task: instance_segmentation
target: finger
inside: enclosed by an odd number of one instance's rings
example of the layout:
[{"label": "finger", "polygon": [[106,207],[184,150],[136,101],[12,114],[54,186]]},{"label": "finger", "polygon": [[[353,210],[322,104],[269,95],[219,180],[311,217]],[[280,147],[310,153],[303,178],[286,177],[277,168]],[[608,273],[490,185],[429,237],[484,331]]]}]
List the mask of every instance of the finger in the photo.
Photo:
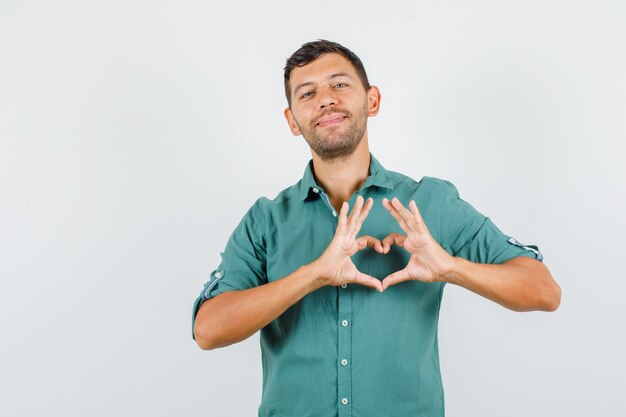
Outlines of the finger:
[{"label": "finger", "polygon": [[398,283],[408,281],[412,279],[406,269],[401,270],[389,275],[383,279],[382,284],[383,291],[389,287]]},{"label": "finger", "polygon": [[420,213],[414,200],[411,200],[409,204],[412,213],[415,220],[417,224],[421,226],[425,224],[424,223],[423,218],[422,218]]},{"label": "finger", "polygon": [[359,237],[356,241],[360,250],[367,246],[369,246],[373,248],[379,253],[383,253],[383,247],[381,241],[373,237],[368,235],[364,235],[364,236]]},{"label": "finger", "polygon": [[406,238],[404,235],[401,235],[397,233],[391,233],[391,234],[384,238],[382,242],[383,247],[383,251],[385,254],[389,252],[391,245],[396,245],[402,247],[404,246],[404,242]]},{"label": "finger", "polygon": [[[363,206],[363,196],[359,195],[356,200],[355,205],[348,219],[348,229],[349,233],[353,233],[357,222],[355,219],[359,219],[358,218]],[[356,233],[354,233],[355,237]]]},{"label": "finger", "polygon": [[372,197],[369,197],[365,203],[361,211],[357,220],[357,231],[358,231],[369,214],[373,205],[374,201]]},{"label": "finger", "polygon": [[394,233],[391,233],[383,239],[382,243],[384,252],[385,254],[389,251],[392,244],[394,244],[395,240]]},{"label": "finger", "polygon": [[415,230],[416,226],[415,224],[415,220],[410,211],[406,209],[402,203],[395,196],[391,202],[392,206],[397,210],[400,215],[410,228],[411,230]]},{"label": "finger", "polygon": [[387,198],[383,198],[383,202],[382,200],[383,205],[398,222],[398,223],[403,230],[408,234],[411,230],[407,224],[402,217]]},{"label": "finger", "polygon": [[416,226],[416,228],[419,232],[424,233],[425,233],[430,236],[430,233],[416,204],[413,200],[410,202],[410,206]]},{"label": "finger", "polygon": [[347,202],[343,202],[340,210],[339,221],[339,226],[342,230],[347,227],[347,214],[349,209],[349,205]]},{"label": "finger", "polygon": [[356,283],[373,288],[380,292],[384,290],[381,281],[369,275],[357,271],[357,275],[355,277],[354,283]]},{"label": "finger", "polygon": [[390,249],[391,245],[393,244],[395,240],[392,233],[383,239],[382,243],[383,247],[383,253],[386,254],[387,254]]},{"label": "finger", "polygon": [[404,220],[393,206],[390,201],[386,198],[383,198],[382,202],[384,207],[388,210],[391,215],[396,219],[401,227],[405,232],[408,231],[408,226]]}]

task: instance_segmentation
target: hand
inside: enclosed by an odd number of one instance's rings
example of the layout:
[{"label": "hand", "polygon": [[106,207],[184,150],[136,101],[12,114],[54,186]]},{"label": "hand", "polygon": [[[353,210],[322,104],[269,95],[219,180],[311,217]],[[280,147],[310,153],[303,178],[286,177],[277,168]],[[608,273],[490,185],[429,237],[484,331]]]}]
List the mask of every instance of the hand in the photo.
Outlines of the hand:
[{"label": "hand", "polygon": [[321,256],[314,262],[318,271],[318,278],[322,286],[329,285],[337,286],[347,283],[356,283],[371,287],[381,292],[383,288],[380,280],[360,272],[352,262],[351,257],[358,251],[368,246],[372,247],[379,253],[383,252],[382,244],[378,239],[368,236],[356,237],[373,204],[373,199],[369,198],[365,204],[362,196],[358,196],[355,205],[348,219],[347,215],[349,207],[347,202],[343,202],[339,215],[338,224],[334,238]]},{"label": "hand", "polygon": [[398,222],[401,228],[406,232],[405,236],[393,232],[383,240],[383,253],[388,253],[392,244],[402,247],[411,254],[408,264],[405,268],[389,275],[383,279],[382,284],[383,290],[394,284],[410,280],[415,280],[430,283],[444,280],[444,276],[452,269],[454,258],[445,251],[431,236],[413,200],[409,204],[411,211],[407,210],[395,196],[391,201],[383,198],[383,205]]}]

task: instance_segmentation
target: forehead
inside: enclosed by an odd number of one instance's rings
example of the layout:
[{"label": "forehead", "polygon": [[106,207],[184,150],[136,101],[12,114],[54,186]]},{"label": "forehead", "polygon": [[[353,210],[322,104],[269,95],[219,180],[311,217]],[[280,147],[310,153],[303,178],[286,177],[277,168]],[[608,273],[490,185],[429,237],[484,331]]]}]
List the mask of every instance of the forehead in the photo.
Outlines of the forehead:
[{"label": "forehead", "polygon": [[290,77],[290,85],[295,86],[304,82],[319,82],[335,74],[341,73],[345,73],[356,79],[358,76],[354,67],[348,59],[337,53],[326,53],[321,55],[313,61],[301,67],[295,67],[292,71]]}]

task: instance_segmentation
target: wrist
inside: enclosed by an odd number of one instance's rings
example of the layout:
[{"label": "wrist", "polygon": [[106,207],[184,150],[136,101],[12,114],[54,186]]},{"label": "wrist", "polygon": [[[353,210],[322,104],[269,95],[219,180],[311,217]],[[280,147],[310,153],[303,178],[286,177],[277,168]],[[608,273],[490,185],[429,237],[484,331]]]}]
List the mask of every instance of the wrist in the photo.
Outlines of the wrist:
[{"label": "wrist", "polygon": [[450,256],[450,259],[447,267],[445,273],[441,275],[441,282],[453,284],[458,284],[462,281],[463,277],[463,272],[468,266],[469,261],[459,257]]},{"label": "wrist", "polygon": [[323,266],[318,259],[302,267],[306,270],[306,275],[311,285],[313,291],[327,285],[326,280],[327,275],[326,270]]}]

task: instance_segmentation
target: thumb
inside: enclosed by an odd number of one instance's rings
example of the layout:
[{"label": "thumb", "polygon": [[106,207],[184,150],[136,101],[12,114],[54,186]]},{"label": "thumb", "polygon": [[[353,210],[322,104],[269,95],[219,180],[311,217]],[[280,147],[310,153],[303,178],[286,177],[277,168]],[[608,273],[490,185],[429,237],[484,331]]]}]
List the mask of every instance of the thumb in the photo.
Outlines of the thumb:
[{"label": "thumb", "polygon": [[398,283],[406,281],[411,280],[411,276],[406,268],[401,270],[400,270],[389,275],[383,279],[382,284],[383,290],[389,287]]},{"label": "thumb", "polygon": [[380,292],[383,292],[383,285],[381,281],[369,275],[357,271],[354,282],[359,284],[373,288]]}]

